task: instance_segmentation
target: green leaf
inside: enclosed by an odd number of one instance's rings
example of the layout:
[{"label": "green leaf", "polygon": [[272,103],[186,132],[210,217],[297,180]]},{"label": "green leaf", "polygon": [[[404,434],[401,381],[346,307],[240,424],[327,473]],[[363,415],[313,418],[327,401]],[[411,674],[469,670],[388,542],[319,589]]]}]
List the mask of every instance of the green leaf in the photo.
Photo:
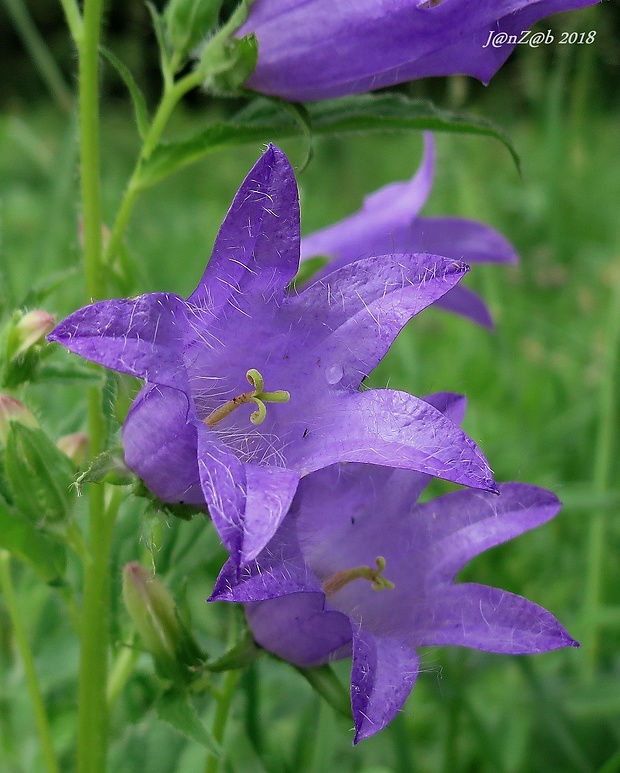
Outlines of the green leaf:
[{"label": "green leaf", "polygon": [[13,512],[4,502],[0,500],[0,547],[4,548],[17,558],[31,567],[45,582],[58,584],[64,575],[66,560],[66,552],[64,547],[60,542],[36,528],[28,518],[18,513]]},{"label": "green leaf", "polygon": [[71,490],[75,475],[73,464],[65,454],[57,448],[42,430],[28,427],[20,423],[11,422],[5,448],[5,469],[16,509],[36,523],[43,521],[54,523],[65,520],[73,506],[75,495]]},{"label": "green leaf", "polygon": [[178,61],[182,62],[195,46],[203,40],[207,34],[217,23],[222,0],[170,0],[164,12],[164,18],[168,38]]},{"label": "green leaf", "polygon": [[142,139],[146,137],[150,124],[146,102],[144,97],[131,72],[125,64],[111,51],[104,46],[100,46],[100,50],[103,55],[115,69],[124,82],[131,96],[134,108],[136,122],[139,133]]},{"label": "green leaf", "polygon": [[332,708],[347,719],[351,719],[351,712],[350,697],[346,690],[334,672],[332,666],[326,665],[315,668],[303,668],[295,667],[299,672],[309,683],[318,694],[325,699]]},{"label": "green leaf", "polygon": [[203,667],[205,671],[215,672],[219,672],[244,668],[253,662],[265,652],[255,643],[252,633],[248,630],[240,641],[229,650],[216,660],[205,663]]},{"label": "green leaf", "polygon": [[167,38],[167,33],[163,18],[159,13],[156,7],[148,0],[145,3],[150,14],[155,32],[160,54],[160,63],[165,82],[172,78],[171,65],[171,56],[170,47]]},{"label": "green leaf", "polygon": [[169,724],[189,739],[201,745],[217,756],[221,756],[221,750],[219,745],[201,721],[196,711],[190,702],[187,693],[173,688],[163,693],[157,701],[156,706],[158,717]]},{"label": "green leaf", "polygon": [[108,448],[120,426],[115,415],[115,408],[118,395],[118,381],[115,373],[106,370],[104,385],[102,391],[102,413],[105,423],[105,434],[104,447]]},{"label": "green leaf", "polygon": [[[519,158],[511,142],[503,132],[488,121],[443,110],[426,101],[414,100],[399,94],[368,94],[306,105],[307,116],[306,121],[313,135],[341,135],[393,131],[416,131],[429,129],[449,132],[475,134],[492,137],[499,140],[508,150],[520,170]],[[269,100],[261,98],[248,106],[231,119],[214,123],[185,140],[159,144],[140,168],[138,185],[143,188],[149,187],[185,166],[219,150],[249,143],[259,143],[297,136],[307,129],[300,127],[299,116],[293,117],[289,106],[285,109],[280,100]]]}]

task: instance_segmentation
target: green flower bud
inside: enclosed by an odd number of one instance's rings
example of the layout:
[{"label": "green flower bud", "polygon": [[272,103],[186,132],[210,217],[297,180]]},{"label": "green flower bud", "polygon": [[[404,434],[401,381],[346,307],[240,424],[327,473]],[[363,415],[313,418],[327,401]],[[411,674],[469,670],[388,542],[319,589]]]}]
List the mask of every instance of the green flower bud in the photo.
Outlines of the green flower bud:
[{"label": "green flower bud", "polygon": [[196,643],[180,620],[173,597],[161,581],[136,561],[126,564],[123,570],[123,597],[126,608],[146,648],[153,656],[157,672],[162,677],[178,682],[188,682],[192,675],[191,668],[202,663],[202,654]]},{"label": "green flower bud", "polygon": [[0,443],[5,446],[8,435],[10,423],[15,422],[20,423],[28,427],[35,428],[39,427],[38,423],[35,417],[23,403],[16,399],[6,394],[0,393]]},{"label": "green flower bud", "polygon": [[14,326],[11,332],[10,347],[10,355],[13,360],[20,356],[33,346],[39,342],[54,328],[56,321],[55,316],[43,310],[38,309],[29,312],[23,315]]}]

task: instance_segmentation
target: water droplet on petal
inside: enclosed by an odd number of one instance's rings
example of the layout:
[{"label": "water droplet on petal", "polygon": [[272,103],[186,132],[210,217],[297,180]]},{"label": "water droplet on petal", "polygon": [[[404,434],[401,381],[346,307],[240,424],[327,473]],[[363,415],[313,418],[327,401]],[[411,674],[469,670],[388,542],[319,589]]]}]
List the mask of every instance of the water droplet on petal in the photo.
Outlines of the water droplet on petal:
[{"label": "water droplet on petal", "polygon": [[335,365],[328,366],[325,371],[325,375],[326,379],[329,384],[336,384],[342,380],[344,374],[343,367],[339,364],[333,364]]}]

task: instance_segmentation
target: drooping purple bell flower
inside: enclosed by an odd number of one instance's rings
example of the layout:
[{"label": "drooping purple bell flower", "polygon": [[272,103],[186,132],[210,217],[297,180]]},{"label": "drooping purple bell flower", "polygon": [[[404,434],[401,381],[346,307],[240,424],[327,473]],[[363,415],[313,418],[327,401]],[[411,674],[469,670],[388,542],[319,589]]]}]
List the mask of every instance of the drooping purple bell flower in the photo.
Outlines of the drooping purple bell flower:
[{"label": "drooping purple bell flower", "polygon": [[[424,155],[419,169],[410,181],[389,184],[366,198],[360,211],[332,225],[304,237],[301,244],[301,260],[321,255],[331,258],[318,277],[366,256],[393,253],[415,253],[422,252],[441,255],[468,263],[482,262],[511,264],[517,262],[518,257],[512,245],[497,231],[479,222],[459,217],[419,217],[418,214],[429,196],[433,182],[435,165],[435,151],[432,133],[424,132]],[[462,315],[483,326],[492,327],[492,318],[484,301],[474,292],[459,284],[436,301],[434,305]]]},{"label": "drooping purple bell flower", "polygon": [[211,599],[245,603],[248,622],[259,645],[299,667],[313,667],[352,655],[351,696],[356,742],[381,730],[400,711],[416,680],[419,670],[418,646],[453,645],[506,654],[534,654],[577,644],[555,618],[539,605],[501,589],[475,583],[454,583],[455,576],[471,558],[551,519],[561,506],[550,491],[520,483],[500,484],[500,496],[470,489],[457,491],[420,504],[415,504],[428,479],[416,472],[359,464],[340,464],[316,472],[301,481],[290,511],[272,540],[256,560],[238,570],[230,560],[222,570]]},{"label": "drooping purple bell flower", "polygon": [[595,0],[354,0],[256,0],[250,7],[248,19],[236,34],[240,37],[254,32],[258,40],[258,64],[246,83],[250,89],[294,101],[312,101],[360,93],[425,77],[459,74],[471,75],[487,83],[512,52],[517,39],[535,23],[555,13],[592,5]]},{"label": "drooping purple bell flower", "polygon": [[378,364],[404,323],[453,287],[468,269],[462,262],[422,253],[373,257],[344,266],[297,294],[288,288],[299,266],[299,208],[293,170],[282,152],[271,145],[240,187],[218,235],[211,259],[197,288],[187,300],[170,293],[153,293],[129,299],[102,301],[73,312],[48,337],[98,364],[145,379],[146,385],[135,400],[122,430],[126,463],[162,501],[207,505],[217,530],[236,563],[255,558],[274,533],[288,509],[301,477],[338,461],[365,462],[417,470],[469,486],[495,490],[490,468],[475,443],[435,408],[408,394],[392,390],[359,390],[363,378]]}]

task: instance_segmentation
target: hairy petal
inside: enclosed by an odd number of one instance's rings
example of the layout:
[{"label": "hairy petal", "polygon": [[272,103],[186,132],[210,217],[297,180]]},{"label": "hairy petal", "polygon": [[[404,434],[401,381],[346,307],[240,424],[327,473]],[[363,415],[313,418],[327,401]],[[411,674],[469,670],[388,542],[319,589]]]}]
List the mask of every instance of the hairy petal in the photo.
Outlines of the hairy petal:
[{"label": "hairy petal", "polygon": [[200,482],[197,459],[197,433],[195,425],[188,420],[188,399],[184,393],[171,388],[149,385],[142,390],[134,402],[123,426],[122,437],[125,460],[127,464],[143,481],[149,489],[165,502],[206,505]]},{"label": "hairy petal", "polygon": [[522,597],[497,588],[471,583],[464,583],[441,589],[429,603],[429,616],[423,630],[411,632],[418,645],[431,646],[455,645],[504,654],[536,654],[567,646],[579,646],[552,614],[538,605]]},{"label": "hairy petal", "polygon": [[414,470],[446,479],[463,485],[495,491],[496,489],[488,463],[474,442],[436,409],[423,400],[402,392],[384,389],[357,393],[325,400],[315,428],[293,450],[299,454],[298,464],[304,474],[339,461],[355,461]]},{"label": "hairy petal", "polygon": [[480,222],[468,219],[455,217],[421,217],[414,220],[405,231],[395,234],[393,249],[405,251],[427,252],[442,255],[448,258],[462,260],[468,263],[491,263],[514,264],[518,262],[518,256],[512,244],[496,230]]},{"label": "hairy petal", "polygon": [[402,708],[415,683],[419,670],[419,658],[415,651],[402,642],[394,639],[375,636],[353,625],[353,656],[351,676],[351,700],[356,732],[354,744],[378,732],[390,722]]},{"label": "hairy petal", "polygon": [[184,301],[178,296],[166,293],[153,293],[129,299],[102,301],[78,310],[61,322],[48,336],[49,340],[59,342],[72,352],[106,367],[138,377],[154,383],[189,392],[182,353],[187,333],[186,307]]},{"label": "hairy petal", "polygon": [[341,371],[335,381],[350,389],[357,389],[363,378],[378,364],[401,329],[410,319],[450,290],[469,269],[465,264],[431,255],[394,255],[369,258],[347,265],[306,288],[291,304],[297,314],[313,323],[313,332],[310,340],[314,350],[325,364],[331,363]]},{"label": "hairy petal", "polygon": [[190,304],[211,310],[220,310],[228,302],[243,306],[255,298],[281,300],[286,287],[297,273],[299,261],[299,205],[297,187],[293,171],[284,153],[271,144],[247,176],[236,195],[218,234],[211,259],[198,286],[189,299]]}]

